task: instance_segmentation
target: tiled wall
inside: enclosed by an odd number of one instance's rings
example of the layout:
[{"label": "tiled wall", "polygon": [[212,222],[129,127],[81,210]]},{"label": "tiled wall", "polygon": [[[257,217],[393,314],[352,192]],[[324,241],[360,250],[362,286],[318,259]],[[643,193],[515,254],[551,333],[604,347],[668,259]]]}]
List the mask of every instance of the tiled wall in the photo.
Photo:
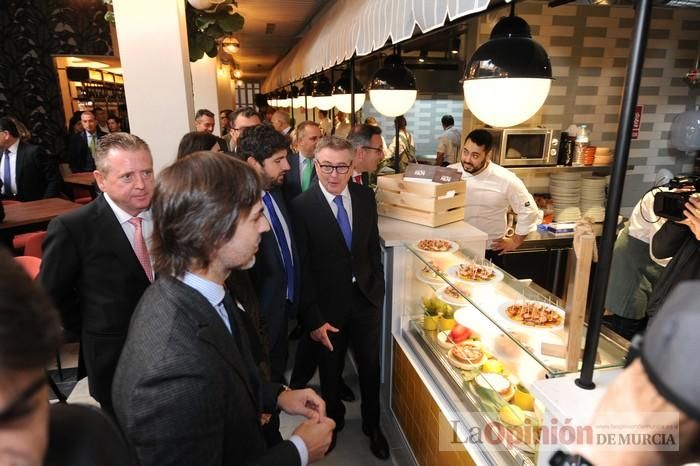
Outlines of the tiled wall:
[{"label": "tiled wall", "polygon": [[[549,96],[542,109],[530,123],[541,124],[556,130],[564,130],[571,123],[587,123],[592,130],[591,143],[614,148],[635,12],[631,7],[579,6],[570,5],[549,8],[544,1],[517,3],[516,14],[530,23],[533,36],[550,54],[555,79]],[[691,171],[693,161],[691,157],[669,146],[669,134],[672,120],[677,115],[700,104],[700,86],[693,90],[682,79],[694,64],[700,45],[700,9],[672,9],[654,7],[652,15],[638,105],[644,105],[641,129],[638,139],[632,141],[628,163],[635,167],[627,173],[622,206],[631,208],[656,179],[655,172],[664,167],[675,173]],[[479,17],[479,45],[487,40],[493,25],[506,10]],[[467,124],[478,125],[471,116]]]},{"label": "tiled wall", "polygon": [[394,358],[392,392],[392,409],[420,466],[471,466],[475,464],[462,445],[452,443],[448,451],[439,447],[439,436],[447,434],[451,438],[454,431],[431,396],[413,367],[398,344],[394,341]]},{"label": "tiled wall", "polygon": [[[436,154],[437,138],[443,131],[441,124],[441,117],[447,113],[454,117],[456,127],[461,128],[464,103],[462,96],[436,96],[420,94],[412,108],[405,115],[408,130],[413,136],[416,147],[416,151],[418,155]],[[394,119],[380,115],[367,99],[363,107],[363,118],[374,116],[382,129],[382,133],[388,146],[395,135]]]}]

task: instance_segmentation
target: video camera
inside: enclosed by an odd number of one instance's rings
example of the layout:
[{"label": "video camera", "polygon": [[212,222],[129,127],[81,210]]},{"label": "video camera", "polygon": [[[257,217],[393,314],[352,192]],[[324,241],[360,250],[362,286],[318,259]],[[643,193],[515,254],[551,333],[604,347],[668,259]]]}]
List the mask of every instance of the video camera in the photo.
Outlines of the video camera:
[{"label": "video camera", "polygon": [[685,203],[688,202],[689,198],[700,191],[700,176],[691,176],[685,176],[675,177],[668,183],[667,188],[680,191],[660,191],[655,194],[653,208],[656,215],[670,220],[677,221],[685,220],[684,209],[685,211]]}]

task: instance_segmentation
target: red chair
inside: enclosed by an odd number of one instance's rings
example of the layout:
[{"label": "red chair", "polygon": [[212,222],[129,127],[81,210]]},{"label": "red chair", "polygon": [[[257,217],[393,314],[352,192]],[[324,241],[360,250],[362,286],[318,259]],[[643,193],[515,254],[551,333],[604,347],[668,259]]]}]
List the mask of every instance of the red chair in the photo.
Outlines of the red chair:
[{"label": "red chair", "polygon": [[46,231],[41,231],[28,234],[24,248],[23,256],[31,256],[41,258],[43,253],[42,246],[43,241],[47,233]]},{"label": "red chair", "polygon": [[27,273],[32,279],[36,279],[39,273],[41,264],[41,259],[36,257],[30,256],[18,256],[14,258],[24,269]]}]

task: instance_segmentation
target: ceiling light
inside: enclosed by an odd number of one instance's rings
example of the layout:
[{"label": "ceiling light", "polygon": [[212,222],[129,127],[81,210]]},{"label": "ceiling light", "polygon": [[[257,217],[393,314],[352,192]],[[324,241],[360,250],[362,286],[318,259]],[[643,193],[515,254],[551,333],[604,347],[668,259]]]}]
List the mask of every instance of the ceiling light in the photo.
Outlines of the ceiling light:
[{"label": "ceiling light", "polygon": [[525,121],[534,115],[542,106],[549,92],[552,79],[551,63],[545,49],[532,39],[529,26],[526,21],[519,17],[511,10],[511,16],[502,17],[493,29],[489,40],[483,44],[476,50],[467,64],[463,85],[465,102],[470,111],[481,121],[495,127],[507,127],[516,125]]},{"label": "ceiling light", "polygon": [[451,51],[450,49],[451,54],[458,54],[460,49],[460,40],[459,38],[452,40],[452,44]]},{"label": "ceiling light", "polygon": [[222,47],[225,52],[232,55],[236,53],[240,48],[240,44],[238,39],[234,37],[228,37],[223,39],[222,43]]},{"label": "ceiling light", "polygon": [[233,72],[233,74],[236,79],[240,79],[243,75],[243,74],[242,70],[238,67],[236,67]]},{"label": "ceiling light", "polygon": [[316,82],[313,91],[314,103],[317,108],[321,110],[330,110],[335,104],[332,94],[332,86],[328,78],[324,75],[320,75],[317,79],[313,79]]},{"label": "ceiling light", "polygon": [[427,51],[425,50],[421,51],[420,50],[420,54],[418,60],[420,63],[424,63],[426,58],[427,58]]},{"label": "ceiling light", "polygon": [[348,114],[352,112],[352,100],[354,100],[354,104],[355,112],[362,108],[366,99],[365,90],[360,81],[359,82],[356,78],[354,84],[354,98],[351,98],[351,81],[350,70],[344,70],[341,75],[341,78],[337,80],[333,87],[333,92],[332,90],[334,105],[342,112]]},{"label": "ceiling light", "polygon": [[393,117],[402,115],[408,111],[413,105],[417,96],[416,80],[412,72],[405,66],[403,61],[398,54],[394,54],[386,58],[383,67],[376,72],[369,86],[369,94],[370,100],[377,111],[383,115]]}]

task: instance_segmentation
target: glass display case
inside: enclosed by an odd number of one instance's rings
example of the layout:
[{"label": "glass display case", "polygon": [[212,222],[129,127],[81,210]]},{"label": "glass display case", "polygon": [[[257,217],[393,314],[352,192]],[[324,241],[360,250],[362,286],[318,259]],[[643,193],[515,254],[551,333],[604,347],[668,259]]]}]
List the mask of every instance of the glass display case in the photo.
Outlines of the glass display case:
[{"label": "glass display case", "polygon": [[[433,239],[404,243],[408,253],[404,271],[406,283],[400,330],[403,340],[422,349],[423,366],[440,372],[441,390],[460,400],[460,406],[454,409],[462,424],[476,428],[490,437],[486,455],[489,463],[535,465],[544,412],[540,404],[530,393],[529,388],[533,382],[544,378],[564,376],[573,372],[566,369],[565,357],[568,334],[568,325],[564,303],[555,296],[527,280],[518,280],[486,260],[476,257],[453,241]],[[596,369],[622,367],[627,350],[620,341],[603,334],[598,349]]]}]

